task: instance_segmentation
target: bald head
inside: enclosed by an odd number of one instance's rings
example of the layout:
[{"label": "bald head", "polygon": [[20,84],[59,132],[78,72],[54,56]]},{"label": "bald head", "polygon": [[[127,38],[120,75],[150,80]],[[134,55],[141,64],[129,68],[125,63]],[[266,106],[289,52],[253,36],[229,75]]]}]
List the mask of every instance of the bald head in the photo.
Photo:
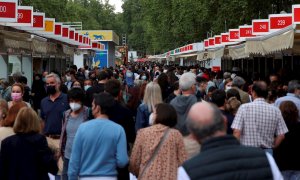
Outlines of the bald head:
[{"label": "bald head", "polygon": [[218,108],[206,102],[200,102],[202,103],[197,103],[193,105],[189,112],[188,116],[187,125],[188,128],[195,138],[200,142],[210,137],[213,137],[216,133],[221,132],[225,134],[226,134],[226,128],[222,114]]}]

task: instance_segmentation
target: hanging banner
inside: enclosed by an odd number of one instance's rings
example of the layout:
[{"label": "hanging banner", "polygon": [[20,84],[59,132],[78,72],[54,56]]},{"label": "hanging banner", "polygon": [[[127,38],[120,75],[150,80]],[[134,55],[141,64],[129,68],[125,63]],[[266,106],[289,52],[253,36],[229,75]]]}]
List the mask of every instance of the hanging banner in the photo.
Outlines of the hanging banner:
[{"label": "hanging banner", "polygon": [[17,9],[18,7],[17,13],[18,11],[17,22],[18,23],[6,23],[6,26],[12,26],[17,28],[21,26],[25,27],[23,26],[32,27],[33,25],[33,7],[29,6],[18,6]]},{"label": "hanging banner", "polygon": [[261,19],[259,20],[252,20],[252,34],[255,35],[264,35],[269,34],[269,19]]},{"label": "hanging banner", "polygon": [[293,23],[296,24],[300,24],[300,5],[293,5],[292,7]]},{"label": "hanging banner", "polygon": [[292,23],[293,19],[292,14],[272,14],[270,15],[269,16],[269,22],[270,20],[269,28],[271,32],[272,32],[282,29],[291,25],[292,25]]},{"label": "hanging banner", "polygon": [[239,41],[239,29],[230,29],[229,32],[229,40],[232,41]]},{"label": "hanging banner", "polygon": [[3,23],[16,23],[18,20],[18,13],[17,8],[18,4],[18,0],[1,0],[0,3],[0,22]]},{"label": "hanging banner", "polygon": [[45,28],[45,21],[44,23],[45,19],[45,13],[40,13],[34,12],[33,15],[33,26],[34,30],[44,30]]}]

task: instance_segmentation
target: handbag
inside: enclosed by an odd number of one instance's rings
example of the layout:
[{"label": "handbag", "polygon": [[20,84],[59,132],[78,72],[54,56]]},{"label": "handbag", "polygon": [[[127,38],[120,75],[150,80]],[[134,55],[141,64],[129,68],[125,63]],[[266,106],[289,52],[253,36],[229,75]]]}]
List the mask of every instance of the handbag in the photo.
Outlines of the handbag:
[{"label": "handbag", "polygon": [[138,178],[141,178],[145,172],[146,170],[147,169],[148,169],[150,165],[157,155],[159,151],[162,146],[162,145],[167,138],[168,134],[170,130],[170,128],[166,129],[163,136],[158,145],[155,149],[153,154],[147,163],[141,174],[140,174]]}]

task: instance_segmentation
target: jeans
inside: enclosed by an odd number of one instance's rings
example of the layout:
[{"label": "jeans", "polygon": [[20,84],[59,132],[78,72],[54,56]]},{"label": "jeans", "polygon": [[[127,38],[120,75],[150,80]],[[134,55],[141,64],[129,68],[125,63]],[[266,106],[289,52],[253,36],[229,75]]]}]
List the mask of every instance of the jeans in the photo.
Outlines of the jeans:
[{"label": "jeans", "polygon": [[273,156],[273,149],[263,149],[263,150]]},{"label": "jeans", "polygon": [[62,176],[61,180],[68,180],[68,173],[69,159],[65,158],[64,157],[63,167],[62,174],[61,178]]},{"label": "jeans", "polygon": [[300,171],[286,170],[287,171],[283,171],[281,172],[283,176],[284,180],[300,180]]}]

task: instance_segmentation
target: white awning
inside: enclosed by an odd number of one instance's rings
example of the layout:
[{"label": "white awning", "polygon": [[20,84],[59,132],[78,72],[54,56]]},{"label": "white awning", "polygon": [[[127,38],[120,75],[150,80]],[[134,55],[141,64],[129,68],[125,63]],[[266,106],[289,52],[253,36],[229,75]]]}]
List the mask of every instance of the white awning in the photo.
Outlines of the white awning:
[{"label": "white awning", "polygon": [[286,28],[262,37],[250,38],[246,40],[246,43],[245,48],[246,54],[259,54],[264,55],[273,53],[288,49],[293,48],[295,31],[293,26],[292,25]]},{"label": "white awning", "polygon": [[245,50],[245,44],[239,44],[241,45],[232,46],[228,46],[229,55],[233,60],[238,59],[247,58],[249,57],[249,53],[246,53]]}]

